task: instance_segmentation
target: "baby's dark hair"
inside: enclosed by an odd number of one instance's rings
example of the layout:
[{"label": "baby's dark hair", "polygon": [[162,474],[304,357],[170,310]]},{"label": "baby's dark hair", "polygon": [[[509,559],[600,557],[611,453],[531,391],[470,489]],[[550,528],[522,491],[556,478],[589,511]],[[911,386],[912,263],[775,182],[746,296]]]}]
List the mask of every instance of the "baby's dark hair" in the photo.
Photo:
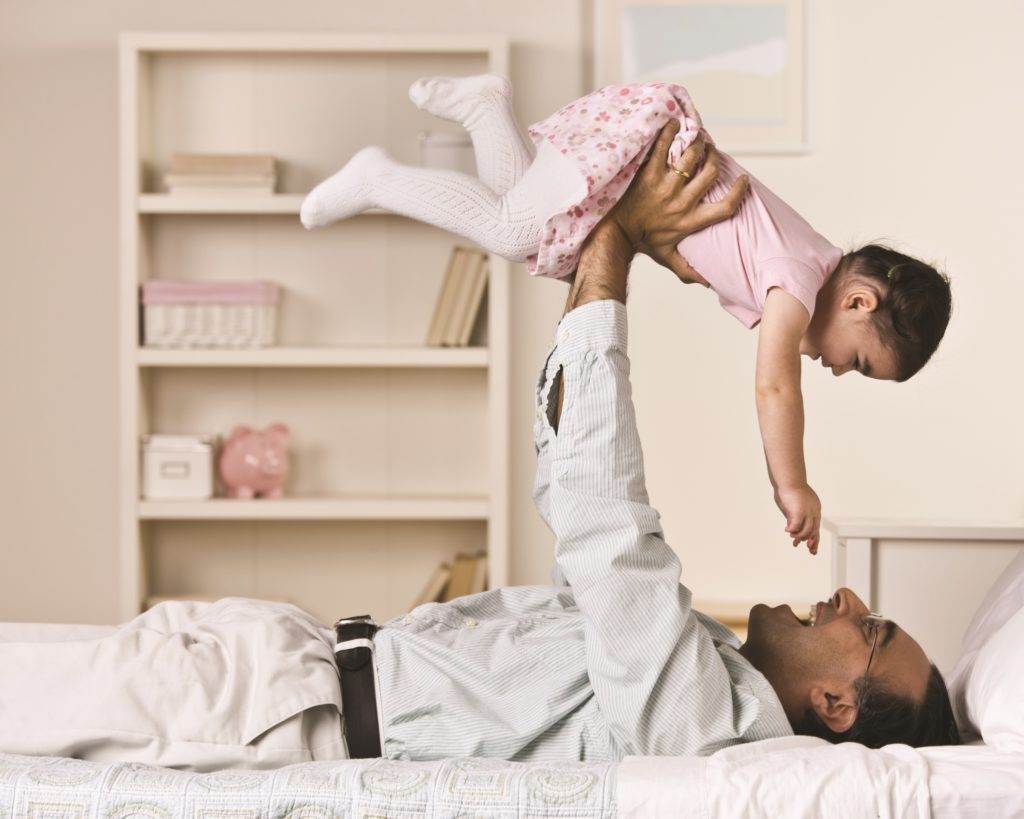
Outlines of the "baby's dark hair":
[{"label": "baby's dark hair", "polygon": [[876,285],[879,291],[879,304],[873,314],[874,325],[881,341],[894,354],[896,367],[896,382],[906,381],[919,371],[934,353],[943,337],[951,316],[951,290],[948,277],[928,264],[880,244],[869,244],[844,255],[839,268],[843,276],[861,277]]}]

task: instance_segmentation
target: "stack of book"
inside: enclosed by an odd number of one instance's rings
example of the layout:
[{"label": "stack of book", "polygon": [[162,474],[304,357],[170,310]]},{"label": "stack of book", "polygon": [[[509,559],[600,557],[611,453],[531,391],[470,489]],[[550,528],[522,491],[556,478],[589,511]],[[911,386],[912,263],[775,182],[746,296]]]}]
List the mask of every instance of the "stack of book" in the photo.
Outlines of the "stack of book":
[{"label": "stack of book", "polygon": [[488,254],[477,249],[456,245],[452,251],[427,335],[426,344],[430,346],[448,346],[463,347],[469,344],[480,313],[488,279],[489,265]]},{"label": "stack of book", "polygon": [[176,154],[172,155],[170,168],[164,177],[170,194],[217,194],[221,195],[250,194],[273,194],[276,184],[275,157],[268,155]]},{"label": "stack of book", "polygon": [[484,591],[486,587],[486,576],[487,560],[485,551],[472,554],[458,553],[450,565],[446,562],[439,565],[427,582],[420,594],[412,604],[411,608],[430,602],[447,602],[468,595]]}]

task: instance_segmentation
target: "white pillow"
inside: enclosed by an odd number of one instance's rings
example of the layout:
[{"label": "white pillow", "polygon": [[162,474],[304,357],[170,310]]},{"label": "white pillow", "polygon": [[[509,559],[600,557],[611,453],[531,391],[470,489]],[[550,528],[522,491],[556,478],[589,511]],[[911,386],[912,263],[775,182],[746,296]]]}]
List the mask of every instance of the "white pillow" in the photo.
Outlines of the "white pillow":
[{"label": "white pillow", "polygon": [[1004,752],[1024,752],[1024,649],[1024,609],[1020,609],[987,641],[977,654],[967,683],[965,700],[967,721],[978,729],[986,744]]},{"label": "white pillow", "polygon": [[[961,656],[947,682],[952,703],[961,731],[968,735],[980,734],[980,726],[968,712],[967,700],[975,665],[981,652],[992,637],[1024,607],[1024,550],[1023,548],[994,583],[976,612],[963,637]],[[999,656],[990,656],[987,662],[999,664]],[[1024,693],[1024,678],[1020,687]]]}]

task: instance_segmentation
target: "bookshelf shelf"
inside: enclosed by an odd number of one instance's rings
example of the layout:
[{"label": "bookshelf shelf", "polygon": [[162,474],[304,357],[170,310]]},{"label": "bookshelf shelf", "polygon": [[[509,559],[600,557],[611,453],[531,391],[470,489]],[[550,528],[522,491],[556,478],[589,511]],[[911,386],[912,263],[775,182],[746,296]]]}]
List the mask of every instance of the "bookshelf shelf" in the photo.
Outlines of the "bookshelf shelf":
[{"label": "bookshelf shelf", "polygon": [[254,367],[289,368],[382,368],[405,369],[425,368],[446,369],[486,369],[489,364],[489,350],[485,347],[451,348],[411,347],[278,347],[255,349],[204,349],[182,350],[150,348],[138,348],[136,355],[138,367],[153,368]]},{"label": "bookshelf shelf", "polygon": [[[470,329],[473,347],[424,347],[454,247],[467,241],[377,208],[346,229],[305,232],[297,221],[304,193],[365,144],[381,144],[402,162],[416,162],[419,131],[459,132],[455,124],[432,117],[405,100],[410,83],[421,75],[509,74],[509,40],[499,35],[398,34],[327,32],[164,32],[125,32],[120,37],[119,508],[119,613],[128,620],[155,599],[239,595],[291,600],[329,623],[342,599],[346,610],[366,610],[383,619],[405,612],[429,573],[461,552],[485,554],[488,587],[507,585],[509,570],[509,261],[491,255],[474,283],[485,315]],[[276,420],[292,429],[290,496],[279,500],[140,501],[140,436],[151,433],[226,433],[238,423],[261,427]],[[154,278],[272,280],[285,290],[278,317],[279,346],[264,349],[172,350],[140,347],[139,284]],[[271,154],[277,161],[278,194],[161,193],[161,177],[177,154]],[[390,486],[409,494],[384,494]]]},{"label": "bookshelf shelf", "polygon": [[205,501],[139,501],[137,514],[141,520],[246,520],[317,521],[380,521],[393,520],[486,521],[488,517],[488,499],[483,496],[454,495],[450,496],[353,496],[243,500],[231,499],[216,499]]},{"label": "bookshelf shelf", "polygon": [[[235,196],[211,194],[190,195],[161,193],[151,193],[138,195],[137,206],[138,212],[144,214],[243,214],[298,215],[305,194],[275,194],[271,195],[241,194]],[[396,215],[380,208],[371,208],[358,216],[369,216]]]}]

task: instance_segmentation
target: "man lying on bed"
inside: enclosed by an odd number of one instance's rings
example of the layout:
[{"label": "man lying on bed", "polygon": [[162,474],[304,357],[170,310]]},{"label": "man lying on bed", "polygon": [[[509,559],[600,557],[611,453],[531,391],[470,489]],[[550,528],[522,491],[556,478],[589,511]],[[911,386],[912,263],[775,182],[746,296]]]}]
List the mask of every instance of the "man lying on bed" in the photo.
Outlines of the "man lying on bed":
[{"label": "man lying on bed", "polygon": [[[430,604],[384,625],[374,636],[385,756],[407,760],[476,755],[522,760],[614,760],[628,754],[706,754],[727,745],[800,732],[879,745],[901,741],[917,745],[956,742],[956,730],[942,680],[918,644],[894,623],[871,617],[860,599],[844,588],[818,607],[815,625],[807,627],[786,607],[752,609],[748,643],[690,607],[691,592],[680,582],[680,562],[663,538],[657,512],[649,506],[628,377],[625,298],[629,261],[638,250],[664,262],[680,238],[733,213],[741,191],[714,206],[699,201],[717,172],[712,150],[691,183],[665,167],[671,133],[664,133],[630,189],[588,240],[538,388],[536,505],[556,537],[556,577],[563,585],[503,588],[444,604]],[[346,756],[332,631],[292,605],[228,598],[214,603],[163,603],[122,626],[63,633],[60,627],[0,628],[0,751],[142,762],[204,770],[226,767],[266,767]],[[698,142],[683,159],[694,172],[706,149]]]}]

